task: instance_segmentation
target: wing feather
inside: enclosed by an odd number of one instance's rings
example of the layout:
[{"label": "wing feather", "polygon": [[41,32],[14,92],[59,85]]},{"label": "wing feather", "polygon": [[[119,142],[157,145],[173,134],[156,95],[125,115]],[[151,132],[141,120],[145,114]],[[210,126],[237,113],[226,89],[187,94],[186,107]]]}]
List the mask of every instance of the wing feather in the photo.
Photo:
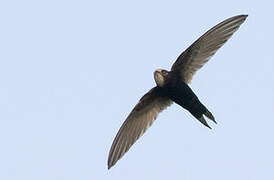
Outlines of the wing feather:
[{"label": "wing feather", "polygon": [[177,59],[170,70],[179,72],[181,77],[186,83],[190,83],[191,80],[196,71],[200,69],[216,52],[233,34],[240,26],[244,22],[248,15],[238,15],[240,16],[235,16],[228,19],[218,24],[208,31],[197,40],[177,58]]},{"label": "wing feather", "polygon": [[108,168],[111,168],[129,149],[136,141],[146,130],[150,126],[151,126],[154,121],[157,117],[159,113],[167,107],[172,104],[172,101],[168,98],[162,95],[159,87],[154,87],[147,93],[142,97],[138,103],[134,108],[125,121],[118,132],[114,140],[109,153],[108,162]]}]

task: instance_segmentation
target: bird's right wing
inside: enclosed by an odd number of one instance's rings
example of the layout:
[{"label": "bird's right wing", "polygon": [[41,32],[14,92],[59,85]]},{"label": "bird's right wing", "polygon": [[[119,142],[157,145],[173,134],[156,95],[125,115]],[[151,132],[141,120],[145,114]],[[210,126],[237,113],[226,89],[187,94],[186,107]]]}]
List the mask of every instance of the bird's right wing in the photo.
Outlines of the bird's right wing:
[{"label": "bird's right wing", "polygon": [[158,114],[167,107],[173,103],[169,98],[162,96],[160,87],[154,87],[140,99],[140,100],[129,115],[121,127],[114,140],[109,153],[108,162],[108,168],[111,168],[129,149],[140,136],[145,132],[148,127],[152,125],[153,121],[156,119]]},{"label": "bird's right wing", "polygon": [[227,19],[213,27],[198,39],[178,57],[171,69],[173,71],[178,72],[181,78],[185,83],[189,83],[196,71],[200,69],[215,53],[233,34],[245,20],[247,17],[247,15],[239,15]]}]

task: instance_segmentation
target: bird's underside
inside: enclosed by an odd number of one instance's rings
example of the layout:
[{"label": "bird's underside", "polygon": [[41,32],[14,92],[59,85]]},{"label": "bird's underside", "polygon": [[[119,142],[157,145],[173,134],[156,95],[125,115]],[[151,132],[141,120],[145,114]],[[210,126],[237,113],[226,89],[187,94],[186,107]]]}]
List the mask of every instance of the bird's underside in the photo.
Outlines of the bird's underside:
[{"label": "bird's underside", "polygon": [[154,72],[154,78],[157,86],[153,88],[141,98],[124,122],[118,132],[114,140],[109,153],[108,162],[108,168],[110,168],[125,154],[134,143],[146,130],[153,122],[157,118],[158,114],[174,102],[186,109],[197,119],[206,126],[210,128],[204,117],[205,116],[216,123],[216,122],[213,116],[199,100],[188,85],[196,71],[200,69],[215,53],[232,35],[246,19],[248,15],[240,15],[229,18],[213,27],[198,39],[177,58],[170,71],[159,69]]},{"label": "bird's underside", "polygon": [[174,102],[176,103],[185,109],[186,109],[197,119],[204,125],[209,128],[211,128],[207,123],[203,116],[205,115],[207,117],[211,120],[216,123],[215,119],[210,111],[203,105],[195,94],[187,84],[182,81],[180,82],[181,81],[170,84],[167,84],[166,87],[162,88],[166,92],[166,96]]}]

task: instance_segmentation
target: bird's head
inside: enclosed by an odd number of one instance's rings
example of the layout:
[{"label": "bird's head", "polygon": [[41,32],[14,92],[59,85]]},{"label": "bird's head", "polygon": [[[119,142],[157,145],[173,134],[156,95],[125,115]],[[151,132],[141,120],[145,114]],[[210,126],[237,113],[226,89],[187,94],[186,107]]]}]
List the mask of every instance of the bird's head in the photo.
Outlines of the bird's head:
[{"label": "bird's head", "polygon": [[166,70],[161,69],[157,69],[154,73],[154,78],[156,83],[159,87],[163,87],[165,85],[169,72]]}]

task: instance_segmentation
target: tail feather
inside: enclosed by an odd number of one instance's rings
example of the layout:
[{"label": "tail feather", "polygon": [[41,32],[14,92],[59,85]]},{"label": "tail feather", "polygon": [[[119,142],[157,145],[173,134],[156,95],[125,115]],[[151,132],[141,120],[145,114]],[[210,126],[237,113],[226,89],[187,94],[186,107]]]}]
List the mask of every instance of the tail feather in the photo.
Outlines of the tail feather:
[{"label": "tail feather", "polygon": [[211,120],[216,124],[218,123],[216,122],[214,117],[211,112],[210,113],[207,109],[205,113],[204,114],[204,115]]},{"label": "tail feather", "polygon": [[204,125],[209,128],[211,129],[211,128],[206,121],[202,115],[198,120]]}]

